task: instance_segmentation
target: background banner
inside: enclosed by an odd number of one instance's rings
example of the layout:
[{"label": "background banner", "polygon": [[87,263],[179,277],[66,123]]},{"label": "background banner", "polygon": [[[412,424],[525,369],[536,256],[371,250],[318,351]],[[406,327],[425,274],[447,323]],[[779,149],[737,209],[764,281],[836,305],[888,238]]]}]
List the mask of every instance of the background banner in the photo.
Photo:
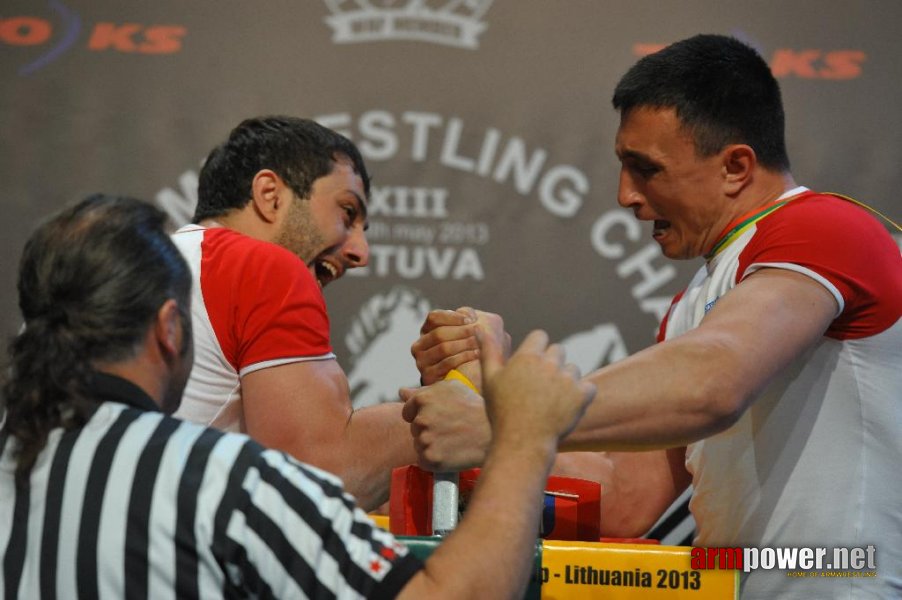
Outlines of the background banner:
[{"label": "background banner", "polygon": [[38,220],[63,204],[99,190],[155,201],[180,226],[192,216],[200,161],[242,118],[270,113],[312,117],[356,141],[374,178],[370,210],[371,264],[326,288],[334,346],[359,406],[395,399],[398,387],[417,383],[410,347],[429,308],[468,305],[501,313],[516,344],[531,328],[544,327],[585,372],[652,344],[658,321],[699,263],[663,259],[647,225],[616,204],[618,164],[612,149],[618,118],[609,101],[618,78],[642,55],[696,33],[731,33],[756,47],[769,62],[783,89],[790,156],[797,181],[814,189],[846,193],[900,220],[897,190],[902,188],[902,84],[900,78],[902,4],[896,0],[753,2],[630,0],[273,0],[261,3],[205,0],[138,3],[103,0],[6,0],[0,13],[0,144],[1,220],[0,311],[5,338],[22,324],[15,298],[15,271],[24,241]]}]

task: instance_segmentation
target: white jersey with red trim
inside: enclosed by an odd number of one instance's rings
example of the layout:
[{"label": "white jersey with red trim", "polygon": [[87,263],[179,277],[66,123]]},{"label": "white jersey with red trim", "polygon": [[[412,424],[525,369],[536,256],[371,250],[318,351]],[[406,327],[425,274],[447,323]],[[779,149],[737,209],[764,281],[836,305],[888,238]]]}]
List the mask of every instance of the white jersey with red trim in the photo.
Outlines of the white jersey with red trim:
[{"label": "white jersey with red trim", "polygon": [[254,239],[224,227],[206,228],[189,224],[173,234],[172,239],[187,260],[193,275],[192,316],[195,362],[180,407],[174,416],[229,431],[245,431],[241,395],[241,377],[264,368],[302,361],[335,359],[330,342],[328,317],[321,290],[313,275],[299,258],[278,245]]},{"label": "white jersey with red trim", "polygon": [[694,494],[690,504],[698,529],[695,545],[727,547],[876,547],[878,577],[788,577],[785,571],[754,571],[742,580],[742,598],[827,598],[902,597],[902,258],[898,247],[881,223],[861,208],[845,200],[799,188],[784,195],[796,197],[749,228],[704,265],[674,303],[662,327],[663,339],[671,339],[697,326],[719,298],[756,270],[768,268],[788,269],[811,277],[831,292],[838,305],[836,317],[819,343],[784,369],[731,428],[688,447],[686,465],[693,477]]}]

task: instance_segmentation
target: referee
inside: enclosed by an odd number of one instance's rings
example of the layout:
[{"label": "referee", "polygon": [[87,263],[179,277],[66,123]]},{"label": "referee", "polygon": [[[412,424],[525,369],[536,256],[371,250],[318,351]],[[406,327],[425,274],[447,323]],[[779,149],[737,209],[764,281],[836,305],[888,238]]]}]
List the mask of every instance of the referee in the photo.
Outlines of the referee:
[{"label": "referee", "polygon": [[424,564],[388,533],[376,528],[334,477],[239,435],[220,432],[166,416],[177,408],[193,359],[188,308],[191,279],[186,265],[164,231],[164,214],[136,200],[96,195],[62,211],[41,226],[28,241],[20,265],[18,287],[25,328],[10,344],[11,368],[3,389],[4,418],[0,438],[0,584],[4,598],[107,597],[149,598],[244,597],[515,597],[525,590],[539,520],[540,496],[559,440],[578,419],[595,389],[578,382],[574,369],[561,366],[563,354],[540,332],[533,332],[503,368],[500,348],[488,342],[481,347],[494,445],[463,523]]}]

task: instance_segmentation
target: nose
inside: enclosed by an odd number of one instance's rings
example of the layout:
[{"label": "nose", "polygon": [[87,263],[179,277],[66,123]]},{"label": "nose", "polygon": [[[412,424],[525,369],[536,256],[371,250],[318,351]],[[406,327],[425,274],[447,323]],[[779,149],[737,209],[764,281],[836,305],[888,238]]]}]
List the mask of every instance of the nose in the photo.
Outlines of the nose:
[{"label": "nose", "polygon": [[619,205],[625,208],[637,209],[644,199],[636,186],[632,176],[625,167],[621,167],[620,172],[617,199]]},{"label": "nose", "polygon": [[350,268],[364,267],[369,263],[369,247],[365,232],[362,225],[358,225],[353,227],[345,243],[342,247],[342,254]]}]

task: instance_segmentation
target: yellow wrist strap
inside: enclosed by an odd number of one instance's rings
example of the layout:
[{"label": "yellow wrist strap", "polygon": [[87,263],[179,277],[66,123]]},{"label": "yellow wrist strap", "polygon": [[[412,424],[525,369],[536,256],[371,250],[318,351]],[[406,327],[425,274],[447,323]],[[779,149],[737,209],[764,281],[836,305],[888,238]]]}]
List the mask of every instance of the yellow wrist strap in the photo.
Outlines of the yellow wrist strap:
[{"label": "yellow wrist strap", "polygon": [[467,386],[472,390],[478,394],[480,393],[476,387],[471,380],[462,373],[455,369],[450,370],[443,379],[448,380],[456,380],[461,382]]}]

